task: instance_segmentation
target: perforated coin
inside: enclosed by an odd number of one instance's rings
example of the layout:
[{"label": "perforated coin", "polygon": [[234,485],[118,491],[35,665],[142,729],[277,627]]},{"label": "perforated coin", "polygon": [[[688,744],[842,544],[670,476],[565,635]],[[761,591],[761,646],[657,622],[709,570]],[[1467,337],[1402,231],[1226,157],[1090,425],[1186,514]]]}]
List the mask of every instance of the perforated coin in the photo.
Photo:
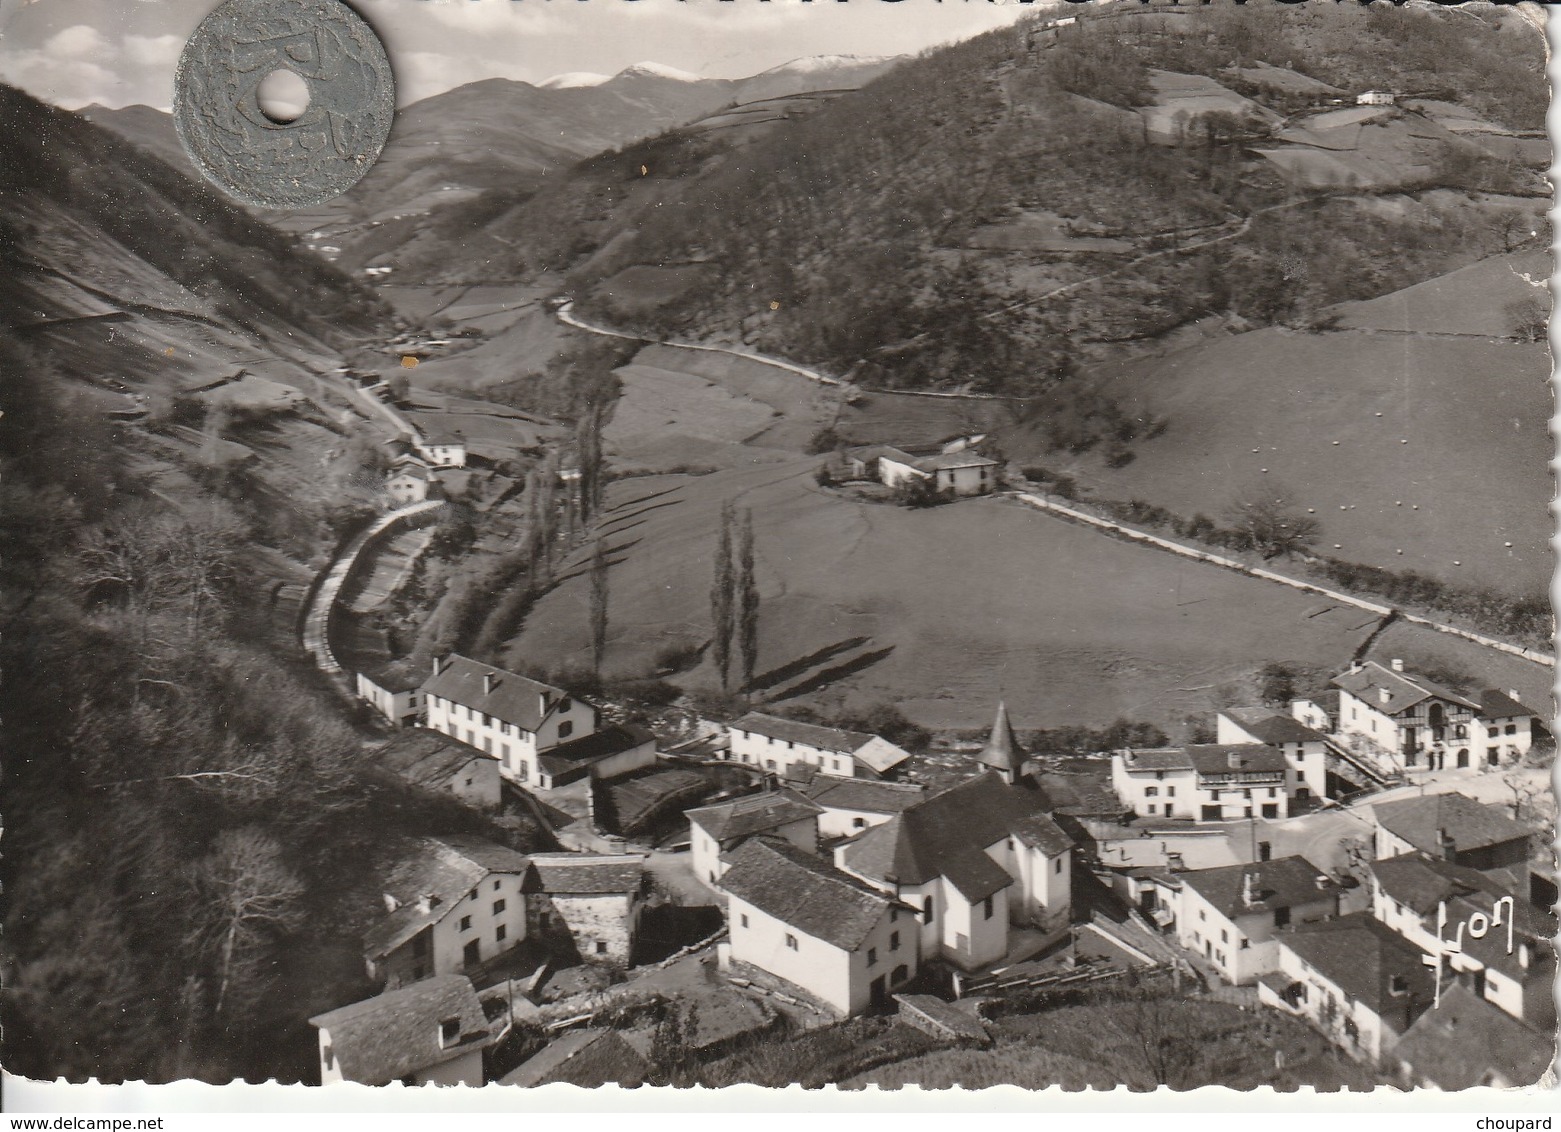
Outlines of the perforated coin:
[{"label": "perforated coin", "polygon": [[[370,27],[340,0],[227,0],[201,23],[184,48],[176,71],[173,107],[177,130],[190,157],[207,178],[242,203],[271,208],[294,208],[319,204],[341,194],[363,177],[379,155],[391,127],[394,111],[394,82],[384,48]],[[292,71],[306,83],[310,100],[302,115],[290,122],[276,122],[262,110],[257,89],[268,74],[279,69]]]}]

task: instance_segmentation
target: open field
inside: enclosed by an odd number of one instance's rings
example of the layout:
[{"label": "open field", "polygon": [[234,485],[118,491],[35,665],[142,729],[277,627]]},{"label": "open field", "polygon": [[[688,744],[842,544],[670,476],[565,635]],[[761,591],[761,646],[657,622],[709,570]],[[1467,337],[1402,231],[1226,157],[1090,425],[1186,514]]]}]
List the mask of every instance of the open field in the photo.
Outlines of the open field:
[{"label": "open field", "polygon": [[[839,671],[830,689],[805,694],[819,703],[892,701],[924,725],[970,727],[987,722],[995,699],[1004,696],[1021,727],[1107,723],[1121,716],[1170,724],[1213,707],[1223,687],[1240,681],[1268,661],[1342,667],[1376,625],[1370,614],[1125,543],[1000,500],[971,500],[923,511],[854,501],[814,485],[812,459],[696,477],[653,477],[614,484],[602,530],[611,561],[607,672],[627,675],[652,671],[656,649],[673,642],[703,642],[709,634],[708,593],[720,503],[727,498],[753,511],[761,597],[759,673],[800,661],[800,671],[766,690],[772,693],[805,684],[809,673]],[[587,585],[580,551],[557,588],[538,603],[510,653],[515,662],[587,663]],[[1543,670],[1522,660],[1485,656],[1478,669],[1494,682],[1543,695]],[[1405,654],[1434,633],[1406,627],[1394,644]],[[676,679],[688,686],[713,686],[709,664]]]}]

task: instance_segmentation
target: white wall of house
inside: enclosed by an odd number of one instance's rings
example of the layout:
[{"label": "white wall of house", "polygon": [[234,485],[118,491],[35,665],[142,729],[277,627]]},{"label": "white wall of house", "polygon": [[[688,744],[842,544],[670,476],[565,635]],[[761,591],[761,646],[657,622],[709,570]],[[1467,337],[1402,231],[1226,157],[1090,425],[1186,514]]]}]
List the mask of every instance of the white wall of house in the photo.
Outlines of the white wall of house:
[{"label": "white wall of house", "polygon": [[404,506],[425,500],[428,495],[428,479],[424,476],[403,472],[389,478],[386,482],[385,491],[396,506]]},{"label": "white wall of house", "polygon": [[421,696],[419,690],[392,691],[379,685],[363,673],[357,673],[356,678],[357,695],[386,720],[398,726],[404,726],[416,722],[421,713]]},{"label": "white wall of house", "polygon": [[499,809],[502,800],[501,788],[500,763],[495,759],[483,756],[475,756],[450,779],[450,787],[453,793],[465,803],[479,809]]},{"label": "white wall of house", "polygon": [[[913,976],[917,966],[914,920],[908,913],[899,913],[892,924],[888,908],[858,951],[852,952],[807,934],[733,895],[728,905],[731,959],[752,965],[793,984],[845,1016],[861,1012],[869,1005],[872,980],[883,975],[887,994],[889,978],[897,964],[905,962]],[[876,962],[870,967],[867,962],[868,947],[876,949]],[[899,948],[890,947],[893,932],[900,933]],[[891,955],[905,957],[890,962]]]},{"label": "white wall of house", "polygon": [[1000,890],[988,899],[968,903],[953,885],[944,880],[941,882],[943,914],[939,944],[942,954],[958,967],[973,970],[997,961],[1007,954],[1009,922],[1009,889]]},{"label": "white wall of house", "polygon": [[[691,867],[697,879],[714,888],[730,866],[723,858],[723,849],[718,841],[697,824],[690,822],[691,836]],[[813,817],[806,817],[763,832],[765,835],[783,838],[791,844],[809,853],[816,852],[819,833]],[[729,838],[729,849],[736,849],[742,840]]]},{"label": "white wall of house", "polygon": [[1278,918],[1294,924],[1318,921],[1338,914],[1337,897],[1331,896],[1289,909],[1287,919],[1269,910],[1229,918],[1210,904],[1190,885],[1183,883],[1176,918],[1178,941],[1182,947],[1203,956],[1217,967],[1224,978],[1235,985],[1247,984],[1277,968],[1278,950],[1274,942]]},{"label": "white wall of house", "polygon": [[563,741],[594,733],[596,727],[596,712],[589,705],[571,698],[563,699],[542,721],[535,733],[431,693],[426,698],[426,726],[499,758],[502,776],[535,788],[543,788],[543,778],[535,756]]},{"label": "white wall of house", "polygon": [[817,829],[820,837],[826,839],[850,836],[888,821],[894,815],[879,812],[832,807],[825,801],[820,801],[824,811],[817,816]]},{"label": "white wall of house", "polygon": [[466,1085],[480,1088],[484,1083],[481,1047],[472,1049],[456,1057],[413,1074],[416,1084],[455,1085]]},{"label": "white wall of house", "polygon": [[[508,951],[527,937],[526,899],[521,890],[522,877],[518,874],[506,873],[486,876],[464,898],[450,905],[438,922],[405,943],[385,958],[382,968],[388,990],[435,975],[463,973],[470,966]],[[472,945],[472,963],[468,962],[468,945]],[[428,940],[419,948],[418,939]]]},{"label": "white wall of house", "polygon": [[927,473],[886,456],[879,456],[878,461],[878,472],[880,481],[889,487],[897,487],[903,484],[927,479]]},{"label": "white wall of house", "polygon": [[592,764],[590,771],[591,777],[600,780],[609,780],[654,765],[657,759],[656,743],[654,739],[648,739],[643,743],[630,749],[613,755]]},{"label": "white wall of house", "polygon": [[1278,949],[1278,970],[1304,987],[1303,995],[1297,1006],[1298,1011],[1306,1016],[1338,1046],[1357,1058],[1379,1060],[1398,1039],[1384,1026],[1380,1017],[1358,1000],[1352,1000],[1335,984],[1321,975],[1294,952],[1281,944]]},{"label": "white wall of house", "polygon": [[805,743],[778,739],[755,732],[749,732],[727,727],[732,758],[754,767],[783,775],[791,765],[802,764],[817,767],[820,773],[846,778],[855,777],[855,760],[850,752],[819,748]]},{"label": "white wall of house", "polygon": [[1413,852],[1415,848],[1411,843],[1393,833],[1384,826],[1378,824],[1374,826],[1373,849],[1375,859],[1382,860]]},{"label": "white wall of house", "polygon": [[[1323,740],[1274,744],[1284,754],[1287,766],[1286,789],[1291,798],[1305,797],[1300,791],[1304,789],[1311,797],[1326,798],[1326,749]],[[1241,723],[1221,713],[1216,714],[1216,742],[1222,744],[1260,743],[1264,741],[1244,728]]]},{"label": "white wall of house", "polygon": [[1183,770],[1136,769],[1128,767],[1124,754],[1117,753],[1112,755],[1112,785],[1121,801],[1138,816],[1188,818],[1198,817],[1196,775],[1190,768]]},{"label": "white wall of house", "polygon": [[1494,766],[1513,761],[1528,753],[1533,743],[1533,719],[1529,716],[1476,719],[1474,730],[1476,745],[1482,745],[1485,765]]},{"label": "white wall of house", "polygon": [[968,496],[988,493],[994,488],[996,467],[985,465],[977,467],[968,467],[939,469],[935,474],[935,483],[939,491],[951,492],[960,496]]},{"label": "white wall of house", "polygon": [[426,444],[420,441],[414,441],[414,448],[418,455],[431,465],[438,467],[466,467],[467,453],[464,444]]}]

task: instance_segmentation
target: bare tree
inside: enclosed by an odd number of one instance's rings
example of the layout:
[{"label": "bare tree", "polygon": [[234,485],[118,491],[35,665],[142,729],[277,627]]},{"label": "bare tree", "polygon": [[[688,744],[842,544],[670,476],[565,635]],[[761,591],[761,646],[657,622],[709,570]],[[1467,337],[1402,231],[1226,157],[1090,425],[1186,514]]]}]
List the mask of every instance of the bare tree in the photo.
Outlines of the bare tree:
[{"label": "bare tree", "polygon": [[195,921],[188,941],[200,948],[215,947],[218,954],[218,987],[214,1013],[220,1016],[230,991],[236,961],[260,946],[268,933],[282,933],[298,927],[305,917],[300,902],[305,889],[301,881],[284,865],[280,845],[270,835],[253,826],[219,832],[210,854],[192,867],[191,883],[196,899]]},{"label": "bare tree", "polygon": [[1541,342],[1547,338],[1549,313],[1546,304],[1535,295],[1508,304],[1503,308],[1513,335],[1523,342]]},{"label": "bare tree", "polygon": [[1318,521],[1293,507],[1287,492],[1274,486],[1250,490],[1231,505],[1228,515],[1237,530],[1245,534],[1267,560],[1285,554],[1302,552],[1315,542],[1320,532]]}]

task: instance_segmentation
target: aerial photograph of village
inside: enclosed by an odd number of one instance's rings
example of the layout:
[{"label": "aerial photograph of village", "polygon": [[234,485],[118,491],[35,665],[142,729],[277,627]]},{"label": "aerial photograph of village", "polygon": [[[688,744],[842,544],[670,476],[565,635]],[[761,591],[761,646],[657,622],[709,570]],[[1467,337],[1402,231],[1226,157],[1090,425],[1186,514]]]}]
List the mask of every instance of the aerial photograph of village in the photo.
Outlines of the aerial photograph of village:
[{"label": "aerial photograph of village", "polygon": [[[4,728],[0,1002],[5,1070],[36,1081],[545,1085],[1302,1090],[1527,1088],[1549,1073],[1556,1045],[1550,295],[1544,15],[1534,4],[1082,2],[942,7],[918,26],[902,5],[353,2],[396,61],[399,103],[388,144],[356,187],[307,209],[247,207],[202,177],[169,113],[175,61],[216,0],[52,0],[0,8],[0,695]],[[279,130],[311,128],[306,65],[300,99],[248,92]]]}]

